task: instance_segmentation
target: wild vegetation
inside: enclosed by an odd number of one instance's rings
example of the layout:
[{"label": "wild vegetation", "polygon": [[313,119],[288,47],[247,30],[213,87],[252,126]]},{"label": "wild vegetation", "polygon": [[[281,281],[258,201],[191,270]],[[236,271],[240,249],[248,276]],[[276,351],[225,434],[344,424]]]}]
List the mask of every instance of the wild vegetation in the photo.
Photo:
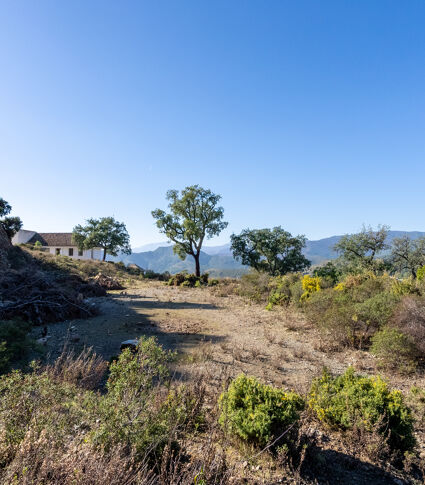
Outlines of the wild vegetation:
[{"label": "wild vegetation", "polygon": [[[0,276],[0,483],[124,484],[257,483],[260,472],[262,482],[329,483],[337,472],[342,480],[363,483],[392,483],[393,478],[419,484],[423,481],[425,387],[398,390],[392,379],[423,375],[425,358],[425,265],[423,241],[409,242],[401,238],[388,245],[384,226],[377,229],[365,228],[358,234],[342,238],[335,247],[341,257],[307,272],[309,263],[302,253],[306,238],[292,235],[280,228],[246,231],[232,238],[232,250],[254,270],[239,280],[212,280],[197,267],[196,274],[159,275],[134,266],[51,256],[38,247],[8,249],[7,267]],[[170,327],[174,351],[182,337],[196,338],[204,312],[217,309],[221,300],[228,298],[227,312],[235,311],[238,332],[243,333],[244,317],[267,314],[267,329],[261,321],[241,348],[203,335],[194,354],[186,357],[159,344],[136,314],[136,328],[141,328],[137,345],[106,358],[84,347],[79,353],[62,345],[62,355],[26,365],[38,345],[33,339],[32,326],[69,319],[94,317],[98,310],[91,298],[106,295],[106,290],[120,289],[122,295],[139,287],[144,296],[133,292],[127,299],[156,315],[162,311],[161,332]],[[179,242],[176,249],[197,258],[204,239],[224,228],[222,208],[216,206],[220,197],[195,185],[186,189],[180,198],[175,191],[169,194],[171,214],[155,211],[159,227]],[[285,361],[305,361],[304,341],[287,353],[288,331],[303,332],[312,328],[322,357],[313,356],[316,371],[295,390],[281,383]],[[330,370],[322,364],[323,355],[361,352],[377,364],[365,373],[346,365]],[[80,246],[102,245],[82,229]],[[128,238],[109,247],[103,242],[105,253],[127,248]],[[105,318],[101,331],[106,339],[112,338]],[[132,315],[120,313],[119,319],[131,317],[119,327],[129,328]],[[197,303],[177,301],[197,293]],[[200,368],[196,374],[185,366],[189,361]],[[284,321],[286,340],[276,333]],[[238,362],[245,366],[243,373],[232,372]],[[165,300],[157,301],[156,292],[166,291]],[[267,346],[256,346],[260,332]],[[192,322],[188,309],[198,310]],[[222,323],[213,321],[210,330]],[[230,363],[221,360],[230,354]],[[363,466],[366,460],[374,471]],[[335,453],[329,461],[325,453]],[[223,350],[217,359],[217,346]],[[288,322],[288,315],[298,323]]]}]

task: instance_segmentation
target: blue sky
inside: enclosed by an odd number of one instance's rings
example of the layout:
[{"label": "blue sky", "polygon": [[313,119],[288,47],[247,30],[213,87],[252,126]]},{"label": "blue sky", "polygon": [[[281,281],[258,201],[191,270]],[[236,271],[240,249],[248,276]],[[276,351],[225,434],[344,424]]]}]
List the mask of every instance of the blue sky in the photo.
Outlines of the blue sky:
[{"label": "blue sky", "polygon": [[184,1],[20,1],[4,0],[0,5],[0,195],[13,205],[15,214],[22,216],[26,228],[42,231],[69,231],[87,218],[111,215],[126,223],[134,246],[165,239],[155,228],[150,212],[157,207],[165,208],[165,191],[197,183],[221,194],[229,228],[209,244],[226,243],[232,231],[280,225],[294,234],[305,234],[311,239],[355,231],[363,225],[384,223],[401,230],[425,230],[424,201],[425,156],[425,4],[422,0],[294,1]]}]

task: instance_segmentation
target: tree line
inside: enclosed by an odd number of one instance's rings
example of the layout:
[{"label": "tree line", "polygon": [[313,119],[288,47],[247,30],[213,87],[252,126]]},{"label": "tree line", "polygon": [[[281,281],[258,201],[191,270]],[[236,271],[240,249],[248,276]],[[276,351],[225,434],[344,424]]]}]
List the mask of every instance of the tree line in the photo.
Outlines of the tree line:
[{"label": "tree line", "polygon": [[[229,225],[224,219],[224,208],[219,204],[221,196],[198,185],[191,185],[182,190],[169,190],[166,195],[169,210],[155,209],[152,215],[160,232],[166,235],[168,239],[174,243],[173,250],[183,261],[188,255],[194,258],[196,277],[201,275],[200,257],[203,244],[206,240],[218,235]],[[364,226],[359,233],[341,237],[334,247],[338,257],[313,271],[317,274],[332,275],[366,270],[376,273],[384,272],[408,274],[415,278],[419,269],[425,266],[425,236],[413,240],[407,235],[396,238],[389,245],[388,238],[389,226],[382,225],[375,229]],[[311,263],[303,253],[307,240],[304,235],[294,236],[280,226],[272,228],[256,229],[245,229],[239,234],[231,234],[231,250],[235,259],[259,272],[265,272],[273,276],[306,271],[311,267]],[[78,225],[73,228],[73,240],[79,249],[102,248],[104,261],[108,255],[116,256],[120,253],[131,254],[130,237],[124,223],[116,220],[112,217],[103,217],[98,219],[88,219],[84,225]],[[10,217],[11,205],[0,197],[0,224],[10,239],[23,226],[20,217]]]}]

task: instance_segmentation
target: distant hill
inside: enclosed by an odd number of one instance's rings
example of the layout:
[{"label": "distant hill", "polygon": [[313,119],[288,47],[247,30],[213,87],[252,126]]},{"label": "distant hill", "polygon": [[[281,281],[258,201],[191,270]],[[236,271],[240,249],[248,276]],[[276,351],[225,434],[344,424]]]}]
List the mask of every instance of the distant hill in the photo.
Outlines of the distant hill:
[{"label": "distant hill", "polygon": [[[107,258],[115,261],[122,260],[125,264],[134,263],[145,269],[150,269],[157,272],[165,272],[176,273],[185,270],[192,272],[194,271],[194,259],[189,255],[184,262],[177,256],[173,252],[172,246],[165,242],[147,245],[134,249],[132,255],[121,255],[116,258]],[[209,272],[211,276],[216,277],[230,276],[235,277],[240,276],[250,270],[234,259],[230,250],[230,244],[217,246],[205,246],[201,252],[201,259],[200,259],[202,271]],[[308,241],[304,253],[307,258],[311,261],[312,265],[317,265],[337,257],[337,254],[333,251],[333,247],[339,240],[343,236],[333,236],[325,239]],[[413,231],[409,232],[403,231],[389,231],[388,238],[389,243],[395,238],[407,235],[412,239],[425,236],[425,232]]]},{"label": "distant hill", "polygon": [[[194,260],[191,256],[187,256],[186,260],[182,261],[178,256],[173,253],[173,249],[170,245],[166,247],[159,247],[153,251],[139,252],[134,252],[130,255],[122,255],[116,258],[110,258],[110,259],[123,261],[125,264],[134,263],[143,268],[152,270],[156,272],[163,272],[167,271],[173,274],[185,270],[190,272],[194,272]],[[234,276],[239,276],[248,271],[248,268],[243,266],[233,258],[232,254],[227,250],[227,254],[219,253],[211,255],[201,251],[200,262],[202,271],[209,272],[211,276],[215,277]]]}]

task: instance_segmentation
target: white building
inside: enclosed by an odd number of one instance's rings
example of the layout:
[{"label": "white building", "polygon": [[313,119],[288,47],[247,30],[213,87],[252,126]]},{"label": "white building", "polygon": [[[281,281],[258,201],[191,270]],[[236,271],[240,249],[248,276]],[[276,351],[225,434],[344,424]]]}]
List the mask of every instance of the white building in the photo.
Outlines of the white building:
[{"label": "white building", "polygon": [[24,230],[19,230],[12,239],[12,244],[30,244],[35,245],[37,241],[41,244],[43,250],[54,255],[62,255],[77,259],[102,259],[103,255],[103,249],[97,248],[86,250],[79,250],[77,246],[72,239],[72,233],[39,233],[34,231]]}]

